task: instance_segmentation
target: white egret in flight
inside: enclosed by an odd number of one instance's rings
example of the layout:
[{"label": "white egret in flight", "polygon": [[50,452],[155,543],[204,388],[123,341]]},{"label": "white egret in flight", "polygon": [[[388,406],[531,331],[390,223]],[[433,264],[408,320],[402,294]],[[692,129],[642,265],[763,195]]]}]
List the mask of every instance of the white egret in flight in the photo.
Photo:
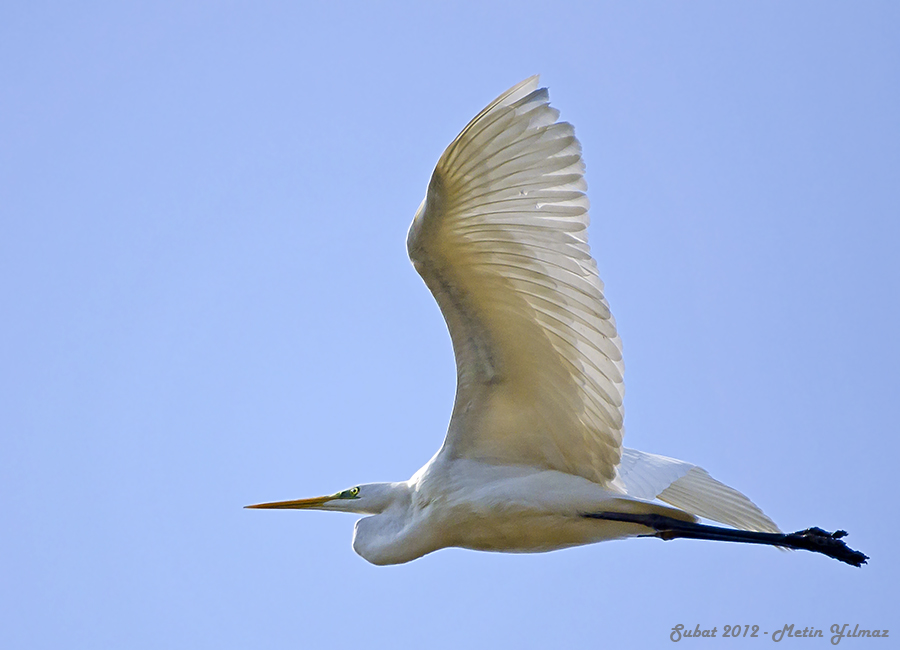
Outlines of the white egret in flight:
[{"label": "white egret in flight", "polygon": [[[623,370],[621,345],[587,241],[588,209],[580,148],[571,125],[561,121],[535,75],[502,94],[474,118],[442,154],[408,234],[408,254],[439,305],[448,326],[457,365],[457,393],[446,438],[438,453],[407,481],[364,484],[328,496],[247,506],[252,508],[315,509],[366,514],[355,525],[353,548],[367,561],[380,565],[406,562],[444,547],[511,552],[538,552],[626,537],[691,538],[757,543],[816,551],[858,567],[868,558],[843,544],[843,530],[832,534],[816,528],[785,535],[750,499],[693,464],[623,447]],[[735,527],[727,528],[698,524],[701,517]]]}]

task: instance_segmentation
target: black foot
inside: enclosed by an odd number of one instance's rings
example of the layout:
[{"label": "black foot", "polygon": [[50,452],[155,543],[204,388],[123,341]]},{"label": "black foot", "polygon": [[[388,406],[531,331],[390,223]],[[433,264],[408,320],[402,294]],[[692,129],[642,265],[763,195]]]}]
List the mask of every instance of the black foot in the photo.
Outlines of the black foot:
[{"label": "black foot", "polygon": [[869,559],[866,555],[847,546],[841,538],[846,537],[848,533],[842,530],[831,533],[817,527],[813,527],[784,536],[793,543],[786,545],[792,548],[798,548],[821,553],[848,564],[859,567]]},{"label": "black foot", "polygon": [[748,531],[698,524],[655,514],[644,515],[609,512],[586,513],[581,516],[589,518],[639,524],[655,530],[653,534],[641,536],[655,537],[665,540],[684,538],[762,544],[818,552],[856,567],[866,563],[868,556],[847,546],[841,539],[848,534],[841,530],[831,533],[815,527],[789,534]]}]

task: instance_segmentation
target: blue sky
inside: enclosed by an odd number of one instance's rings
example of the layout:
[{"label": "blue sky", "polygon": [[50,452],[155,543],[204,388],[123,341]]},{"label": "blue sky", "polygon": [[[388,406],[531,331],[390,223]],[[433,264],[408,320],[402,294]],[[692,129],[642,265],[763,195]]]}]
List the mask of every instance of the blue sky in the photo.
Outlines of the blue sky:
[{"label": "blue sky", "polygon": [[[759,625],[761,632],[847,623],[899,632],[896,488],[900,291],[900,12],[893,2],[543,3],[523,2],[449,3],[9,3],[0,8],[0,485],[4,532],[0,540],[0,643],[4,648],[591,647],[659,648],[674,626]],[[407,479],[439,446],[449,417],[455,378],[449,339],[436,305],[405,257],[405,233],[439,154],[471,117],[505,88],[536,72],[583,143],[592,209],[591,242],[626,349],[626,445],[695,462],[747,494],[785,529],[844,527],[872,562],[859,571],[821,556],[705,542],[632,540],[539,555],[500,555],[448,549],[400,567],[371,567],[350,550],[353,517],[341,514],[245,511],[246,503],[320,495],[362,482]],[[768,638],[728,641],[754,647]]]}]

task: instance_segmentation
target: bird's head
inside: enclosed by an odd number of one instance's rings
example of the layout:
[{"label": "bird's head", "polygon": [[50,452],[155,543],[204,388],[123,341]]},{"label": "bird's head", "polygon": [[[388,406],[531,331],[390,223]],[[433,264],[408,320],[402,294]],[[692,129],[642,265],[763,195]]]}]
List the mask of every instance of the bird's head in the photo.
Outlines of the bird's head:
[{"label": "bird's head", "polygon": [[[413,491],[409,482],[363,484],[326,496],[295,500],[257,504],[245,507],[256,509],[306,509],[339,511],[370,515],[357,521],[354,531],[353,547],[363,558],[375,564],[393,564],[406,562],[438,548],[430,539],[408,541],[408,525]],[[406,536],[399,534],[405,530]]]},{"label": "bird's head", "polygon": [[285,501],[262,503],[245,507],[253,509],[307,509],[337,511],[365,514],[378,514],[383,512],[391,505],[397,501],[400,491],[399,486],[406,484],[388,483],[372,483],[355,486],[327,496]]}]

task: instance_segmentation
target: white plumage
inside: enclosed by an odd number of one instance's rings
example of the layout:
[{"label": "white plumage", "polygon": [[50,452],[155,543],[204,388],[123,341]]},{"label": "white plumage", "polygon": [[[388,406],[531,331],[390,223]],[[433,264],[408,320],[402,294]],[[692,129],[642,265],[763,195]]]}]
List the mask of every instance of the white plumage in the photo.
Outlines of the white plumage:
[{"label": "white plumage", "polygon": [[357,521],[353,544],[359,555],[376,564],[400,563],[447,546],[511,552],[541,551],[629,536],[728,538],[720,529],[693,523],[700,516],[755,533],[736,532],[735,540],[798,547],[749,499],[690,463],[623,448],[623,367],[620,341],[587,242],[588,210],[580,146],[569,123],[561,122],[535,76],[503,93],[472,120],[442,154],[408,234],[409,256],[439,305],[449,328],[457,365],[457,394],[447,435],[439,452],[407,482],[362,485],[330,496],[264,504],[251,507],[340,510],[373,515]]},{"label": "white plumage", "polygon": [[409,255],[437,301],[449,326],[458,368],[457,398],[445,447],[454,456],[557,470],[606,485],[613,481],[621,453],[623,410],[622,349],[587,242],[588,210],[580,148],[570,124],[556,122],[558,112],[549,107],[546,89],[538,90],[536,76],[512,88],[480,113],[445,151],[434,170],[425,201],[413,221],[408,240]]}]

